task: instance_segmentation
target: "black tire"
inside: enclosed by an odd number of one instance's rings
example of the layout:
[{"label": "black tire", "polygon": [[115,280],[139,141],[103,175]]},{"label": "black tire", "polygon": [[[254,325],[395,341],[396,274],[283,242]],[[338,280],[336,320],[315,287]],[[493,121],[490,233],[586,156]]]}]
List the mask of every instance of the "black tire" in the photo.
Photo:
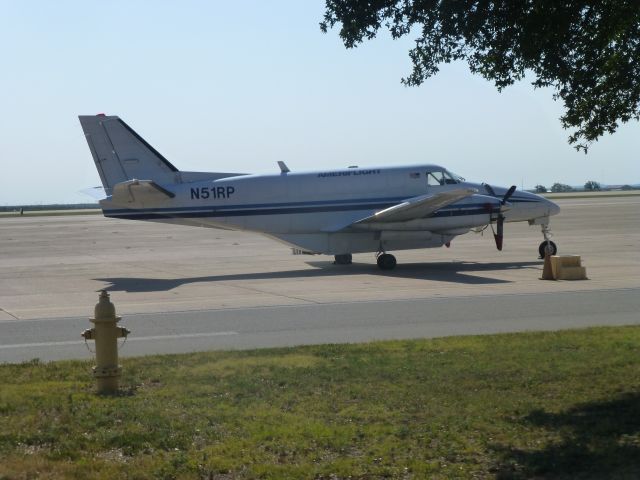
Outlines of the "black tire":
[{"label": "black tire", "polygon": [[382,254],[378,256],[377,261],[378,267],[382,270],[391,270],[395,268],[397,263],[396,259],[393,255],[389,254]]},{"label": "black tire", "polygon": [[341,265],[347,265],[352,264],[352,254],[339,254],[341,255],[336,255],[334,256],[335,260],[334,264]]},{"label": "black tire", "polygon": [[548,241],[543,241],[539,246],[539,253],[540,259],[543,259],[545,255],[545,251],[547,247],[547,242],[549,245],[549,254],[552,255],[556,255],[557,253],[557,248],[556,244],[552,241],[546,242]]}]

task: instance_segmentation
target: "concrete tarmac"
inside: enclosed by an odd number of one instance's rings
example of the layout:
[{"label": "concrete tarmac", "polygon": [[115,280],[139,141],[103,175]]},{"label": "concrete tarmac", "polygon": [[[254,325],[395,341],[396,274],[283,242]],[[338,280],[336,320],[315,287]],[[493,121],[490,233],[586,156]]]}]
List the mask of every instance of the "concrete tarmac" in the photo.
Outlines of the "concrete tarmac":
[{"label": "concrete tarmac", "polygon": [[31,359],[84,358],[88,353],[77,335],[88,326],[99,289],[108,289],[124,324],[134,331],[123,352],[130,355],[224,348],[240,348],[392,338],[402,338],[547,329],[606,324],[638,323],[640,283],[640,195],[617,198],[595,197],[557,200],[563,210],[550,225],[561,254],[581,254],[590,280],[567,282],[540,281],[542,262],[537,259],[537,248],[542,238],[538,228],[522,224],[506,224],[504,252],[497,252],[490,231],[481,236],[472,233],[455,239],[450,248],[394,252],[400,265],[392,272],[378,271],[373,254],[354,255],[353,266],[333,266],[331,257],[294,256],[282,245],[256,234],[108,219],[97,216],[25,217],[0,218],[0,363]]}]

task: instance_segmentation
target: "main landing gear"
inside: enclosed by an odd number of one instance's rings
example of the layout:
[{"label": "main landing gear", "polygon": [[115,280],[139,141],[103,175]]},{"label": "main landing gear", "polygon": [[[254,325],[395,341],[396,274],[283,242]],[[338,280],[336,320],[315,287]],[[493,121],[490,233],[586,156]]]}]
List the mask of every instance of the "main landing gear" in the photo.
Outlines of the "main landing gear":
[{"label": "main landing gear", "polygon": [[550,240],[551,234],[548,224],[541,224],[541,230],[544,237],[544,241],[539,245],[538,253],[539,251],[539,259],[544,259],[545,254],[552,255],[557,255],[557,247],[555,243]]},{"label": "main landing gear", "polygon": [[393,255],[381,252],[377,256],[377,263],[378,267],[382,270],[391,270],[395,268],[397,263],[396,259]]},{"label": "main landing gear", "polygon": [[334,264],[339,265],[348,265],[352,264],[352,254],[340,254],[334,256],[335,259]]},{"label": "main landing gear", "polygon": [[[395,268],[397,263],[396,258],[392,255],[384,252],[380,252],[376,255],[378,267],[382,270],[391,270]],[[352,254],[340,254],[334,256],[335,261],[334,262],[335,265],[347,265],[352,264]]]}]

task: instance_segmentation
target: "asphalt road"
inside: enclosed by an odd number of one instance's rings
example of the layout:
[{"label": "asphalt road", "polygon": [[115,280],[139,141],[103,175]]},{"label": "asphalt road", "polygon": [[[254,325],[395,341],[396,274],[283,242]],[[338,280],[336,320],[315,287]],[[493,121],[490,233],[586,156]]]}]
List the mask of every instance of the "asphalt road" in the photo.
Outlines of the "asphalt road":
[{"label": "asphalt road", "polygon": [[[287,346],[307,344],[359,342],[386,339],[424,338],[509,332],[553,330],[593,326],[640,324],[640,288],[623,290],[601,290],[594,292],[573,292],[422,299],[395,301],[380,301],[197,311],[130,315],[121,322],[134,332],[123,346],[121,354],[132,356],[162,353],[179,353],[217,349],[237,349]],[[2,324],[3,335],[0,341],[0,362],[18,362],[32,359],[53,360],[90,357],[90,353],[78,334],[90,325],[86,318],[57,318],[6,322]]]},{"label": "asphalt road", "polygon": [[219,349],[282,346],[304,344],[558,329],[588,326],[638,324],[640,313],[640,196],[625,198],[559,200],[562,210],[552,226],[561,253],[581,254],[589,276],[588,281],[558,282],[539,280],[542,264],[536,257],[540,237],[538,229],[520,224],[507,224],[504,252],[496,252],[490,236],[467,235],[455,240],[451,248],[397,252],[399,267],[389,274],[378,271],[370,255],[354,255],[354,266],[335,266],[325,257],[292,256],[282,245],[252,234],[105,219],[97,216],[1,218],[0,226],[0,362],[17,362],[32,359],[88,358],[90,354],[78,334],[86,328],[100,289],[108,288],[125,325],[134,332],[122,349],[123,356]]}]

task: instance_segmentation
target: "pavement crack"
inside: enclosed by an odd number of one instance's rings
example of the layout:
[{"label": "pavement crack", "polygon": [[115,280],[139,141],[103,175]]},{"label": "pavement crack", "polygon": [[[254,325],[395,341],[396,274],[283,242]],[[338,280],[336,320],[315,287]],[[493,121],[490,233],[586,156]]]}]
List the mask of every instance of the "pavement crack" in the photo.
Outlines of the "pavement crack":
[{"label": "pavement crack", "polygon": [[232,284],[224,282],[222,284],[229,287],[241,289],[265,295],[271,295],[273,296],[287,298],[291,300],[296,300],[304,302],[308,304],[315,304],[319,305],[323,303],[313,300],[301,297],[290,295],[286,295],[281,293],[277,293],[265,291],[258,288],[241,285]]},{"label": "pavement crack", "polygon": [[21,319],[17,316],[6,310],[2,308],[0,308],[0,312],[3,312],[15,319],[18,320],[20,320]]}]

